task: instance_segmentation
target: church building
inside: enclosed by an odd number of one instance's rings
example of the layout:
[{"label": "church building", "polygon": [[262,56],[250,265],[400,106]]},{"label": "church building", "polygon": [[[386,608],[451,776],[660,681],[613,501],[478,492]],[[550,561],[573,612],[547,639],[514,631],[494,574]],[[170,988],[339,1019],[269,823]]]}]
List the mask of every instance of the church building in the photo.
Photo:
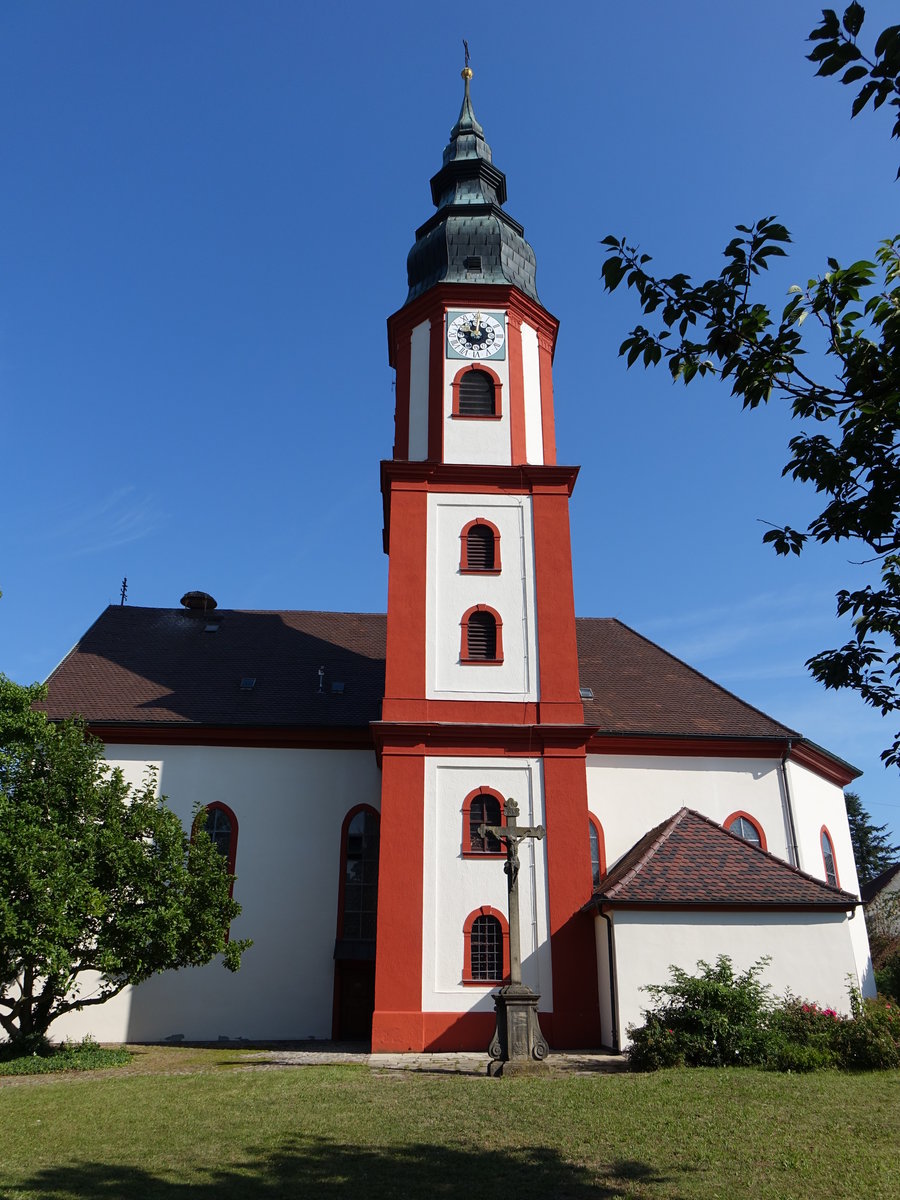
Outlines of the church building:
[{"label": "church building", "polygon": [[541,1030],[552,1048],[623,1047],[647,1000],[641,988],[725,952],[740,970],[769,955],[764,981],[839,1010],[848,1008],[847,978],[872,993],[871,970],[842,790],[859,772],[733,695],[613,618],[575,618],[568,512],[579,468],[558,463],[554,427],[553,362],[558,323],[537,296],[535,253],[506,207],[506,184],[473,111],[467,67],[463,104],[430,189],[436,211],[418,228],[408,259],[408,296],[388,321],[389,356],[397,377],[393,456],[381,464],[385,549],[390,561],[385,614],[231,610],[203,592],[189,592],[173,608],[108,607],[50,677],[47,709],[54,718],[80,713],[130,781],[155,768],[160,790],[189,827],[196,809],[235,873],[234,896],[244,908],[232,931],[255,942],[234,976],[217,965],[165,974],[53,1026],[54,1037],[92,1035],[104,1041],[369,1038],[375,1051],[486,1049],[494,1027],[493,994],[509,974],[510,948],[503,844],[483,827],[503,824],[505,800],[514,799],[523,825],[546,827],[546,837],[521,842],[519,882],[522,978],[538,993]]}]

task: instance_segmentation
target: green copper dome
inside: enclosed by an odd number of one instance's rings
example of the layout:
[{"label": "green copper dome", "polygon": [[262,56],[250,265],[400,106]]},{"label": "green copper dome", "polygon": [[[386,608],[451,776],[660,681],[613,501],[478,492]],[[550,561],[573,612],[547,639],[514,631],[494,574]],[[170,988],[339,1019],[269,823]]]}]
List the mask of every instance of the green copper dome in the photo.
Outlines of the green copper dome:
[{"label": "green copper dome", "polygon": [[432,198],[437,210],[416,232],[416,241],[407,259],[409,290],[407,304],[440,282],[511,284],[539,303],[535,282],[536,264],[534,252],[524,237],[524,229],[501,208],[506,199],[506,176],[492,164],[492,153],[472,107],[469,84],[471,70],[463,70],[465,89],[461,112],[443,154],[443,165],[431,181]]}]

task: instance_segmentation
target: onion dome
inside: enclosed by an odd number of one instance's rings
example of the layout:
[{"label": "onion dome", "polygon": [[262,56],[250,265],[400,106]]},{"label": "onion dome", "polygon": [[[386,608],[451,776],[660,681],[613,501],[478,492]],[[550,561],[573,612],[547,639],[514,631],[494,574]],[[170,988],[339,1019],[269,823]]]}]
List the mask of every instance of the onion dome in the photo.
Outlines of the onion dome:
[{"label": "onion dome", "polygon": [[501,208],[506,198],[506,176],[492,163],[492,151],[474,114],[470,94],[471,71],[467,66],[462,73],[465,91],[461,110],[443,154],[443,165],[431,180],[432,198],[437,210],[416,232],[416,241],[407,259],[409,290],[407,304],[438,283],[511,284],[537,302],[535,253],[524,238],[524,229]]}]

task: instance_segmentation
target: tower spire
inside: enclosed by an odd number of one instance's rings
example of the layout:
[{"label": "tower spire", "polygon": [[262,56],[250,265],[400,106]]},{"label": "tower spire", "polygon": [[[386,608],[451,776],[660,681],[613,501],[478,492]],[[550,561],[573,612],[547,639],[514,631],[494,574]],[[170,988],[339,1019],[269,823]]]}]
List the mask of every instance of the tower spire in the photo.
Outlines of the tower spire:
[{"label": "tower spire", "polygon": [[466,64],[461,73],[465,88],[460,112],[442,155],[442,167],[431,180],[431,194],[437,210],[416,232],[416,241],[407,259],[409,289],[407,304],[439,282],[464,283],[511,284],[538,303],[535,278],[536,264],[533,250],[525,239],[523,227],[502,209],[506,199],[506,176],[493,163],[492,150],[474,113],[470,85],[473,73],[468,63],[468,47],[465,40]]}]

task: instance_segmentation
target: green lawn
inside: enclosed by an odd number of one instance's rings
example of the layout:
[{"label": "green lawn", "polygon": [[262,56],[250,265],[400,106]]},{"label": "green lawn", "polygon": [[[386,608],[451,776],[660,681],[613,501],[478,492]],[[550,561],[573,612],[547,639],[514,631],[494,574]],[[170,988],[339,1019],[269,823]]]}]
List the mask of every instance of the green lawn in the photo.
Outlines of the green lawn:
[{"label": "green lawn", "polygon": [[141,1074],[138,1070],[0,1083],[0,1195],[3,1199],[85,1197],[173,1200],[300,1198],[461,1197],[466,1200],[499,1195],[546,1200],[597,1197],[760,1197],[894,1200],[900,1193],[900,1073],[781,1075],[746,1070],[498,1079],[388,1072],[373,1074],[363,1066],[235,1071],[236,1054],[218,1051],[207,1060],[185,1049],[185,1074]]}]

